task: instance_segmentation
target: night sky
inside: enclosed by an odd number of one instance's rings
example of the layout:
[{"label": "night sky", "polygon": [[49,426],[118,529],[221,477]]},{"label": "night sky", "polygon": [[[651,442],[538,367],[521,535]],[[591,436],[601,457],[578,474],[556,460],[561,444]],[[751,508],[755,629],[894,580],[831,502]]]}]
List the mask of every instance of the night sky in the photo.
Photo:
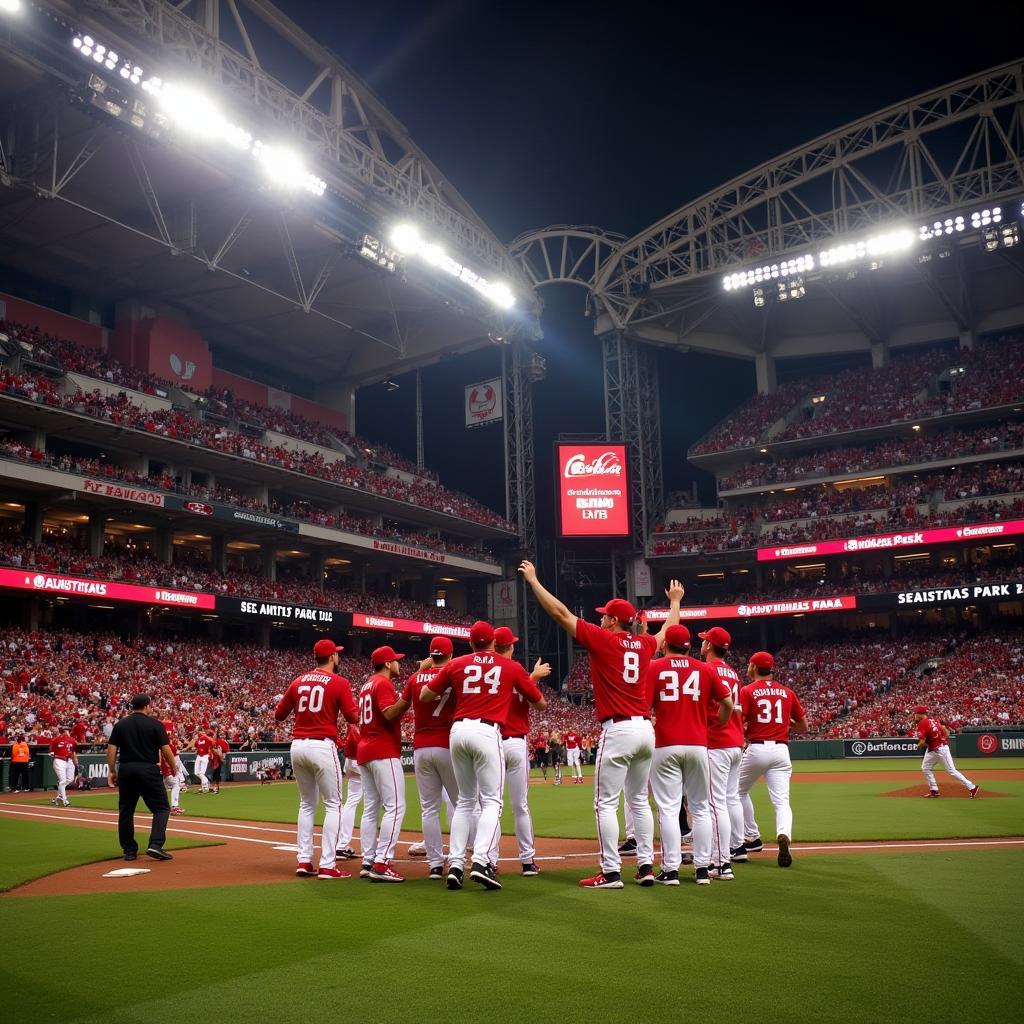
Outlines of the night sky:
[{"label": "night sky", "polygon": [[[818,4],[795,16],[789,6],[765,5],[748,14],[738,5],[715,7],[721,18],[658,4],[545,3],[456,0],[434,4],[419,2],[334,3],[329,6],[309,0],[279,0],[279,6],[363,77],[503,241],[547,224],[591,224],[631,235],[692,199],[776,155],[887,105],[1019,56],[1022,21],[1017,4],[974,4],[969,26],[939,15],[894,21],[894,7],[846,6],[841,14],[822,14]],[[544,291],[543,343],[549,378],[534,390],[538,485],[538,525],[544,536],[553,533],[550,442],[560,433],[603,432],[604,415],[599,347],[584,316],[584,291],[564,286]],[[504,509],[503,452],[499,426],[466,431],[462,423],[462,386],[497,371],[499,355],[492,349],[424,372],[427,464],[440,470],[444,482]],[[661,371],[666,487],[678,491],[699,480],[705,498],[713,497],[710,479],[685,465],[685,448],[754,389],[753,367],[694,354],[663,353]],[[413,380],[399,377],[402,388],[388,395],[379,386],[359,392],[358,428],[415,456]],[[720,384],[712,392],[700,384],[713,367]]]}]

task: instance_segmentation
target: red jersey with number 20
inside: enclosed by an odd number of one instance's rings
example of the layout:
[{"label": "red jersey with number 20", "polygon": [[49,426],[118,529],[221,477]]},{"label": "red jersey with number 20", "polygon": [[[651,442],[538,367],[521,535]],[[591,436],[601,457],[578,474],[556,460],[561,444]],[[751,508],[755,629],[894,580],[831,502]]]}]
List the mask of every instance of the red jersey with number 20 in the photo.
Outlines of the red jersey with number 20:
[{"label": "red jersey with number 20", "polygon": [[631,634],[624,632],[611,632],[578,618],[576,629],[576,639],[590,653],[596,715],[599,721],[615,716],[626,717],[641,716],[648,717],[650,713],[650,702],[646,687],[645,674],[657,649],[657,639],[647,634]]},{"label": "red jersey with number 20", "polygon": [[729,689],[733,701],[734,709],[724,725],[719,725],[717,719],[719,708],[719,702],[715,702],[709,710],[708,733],[708,748],[715,749],[742,747],[744,743],[743,721],[740,708],[739,693],[743,685],[737,672],[723,661],[714,661],[707,666]]},{"label": "red jersey with number 20", "polygon": [[745,685],[740,691],[740,703],[748,741],[767,740],[778,742],[788,742],[790,723],[804,719],[804,712],[795,693],[789,688],[770,679],[763,679]]},{"label": "red jersey with number 20", "polygon": [[420,694],[424,687],[435,679],[441,670],[440,666],[418,670],[408,679],[402,693],[402,698],[411,704],[414,714],[414,749],[434,747],[446,748],[450,747],[450,735],[454,708],[453,691],[447,689],[439,701],[427,703],[420,700]]},{"label": "red jersey with number 20", "polygon": [[[338,741],[337,719],[340,712],[348,720],[355,720],[356,708],[348,680],[331,672],[323,670],[314,670],[299,676],[290,683],[273,713],[277,721],[283,721],[294,709],[295,718],[292,736],[296,739],[326,738]],[[196,746],[198,753],[199,747],[198,740]]]},{"label": "red jersey with number 20", "polygon": [[442,697],[450,687],[454,694],[453,720],[478,718],[505,726],[514,692],[521,694],[530,702],[540,701],[542,695],[534,682],[522,665],[493,651],[484,651],[456,658],[445,665],[429,685],[432,691]]},{"label": "red jersey with number 20", "polygon": [[729,689],[704,662],[692,657],[683,655],[672,655],[651,661],[647,671],[646,684],[655,712],[655,747],[683,745],[707,746],[709,712],[712,705],[729,695]]}]

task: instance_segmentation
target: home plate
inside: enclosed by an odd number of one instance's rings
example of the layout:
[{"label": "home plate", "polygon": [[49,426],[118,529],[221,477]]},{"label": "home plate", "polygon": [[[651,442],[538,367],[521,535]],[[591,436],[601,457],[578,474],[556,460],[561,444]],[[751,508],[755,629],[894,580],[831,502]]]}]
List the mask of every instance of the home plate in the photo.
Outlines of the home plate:
[{"label": "home plate", "polygon": [[121,868],[105,873],[102,877],[110,878],[129,877],[149,873],[151,869],[145,868]]},{"label": "home plate", "polygon": [[298,847],[295,845],[278,845],[273,847],[274,851],[278,851],[296,853],[298,852]]}]

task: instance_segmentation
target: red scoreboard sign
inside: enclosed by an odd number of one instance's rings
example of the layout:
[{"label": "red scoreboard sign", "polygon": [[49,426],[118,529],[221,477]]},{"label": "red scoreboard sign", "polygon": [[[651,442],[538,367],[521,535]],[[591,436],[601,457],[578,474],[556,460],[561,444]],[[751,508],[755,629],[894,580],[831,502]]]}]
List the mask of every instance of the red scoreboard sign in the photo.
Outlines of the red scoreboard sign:
[{"label": "red scoreboard sign", "polygon": [[629,537],[630,531],[629,485],[626,446],[619,444],[580,444],[558,443],[556,447],[557,480],[561,536],[566,538],[585,537],[601,538],[614,537]]}]

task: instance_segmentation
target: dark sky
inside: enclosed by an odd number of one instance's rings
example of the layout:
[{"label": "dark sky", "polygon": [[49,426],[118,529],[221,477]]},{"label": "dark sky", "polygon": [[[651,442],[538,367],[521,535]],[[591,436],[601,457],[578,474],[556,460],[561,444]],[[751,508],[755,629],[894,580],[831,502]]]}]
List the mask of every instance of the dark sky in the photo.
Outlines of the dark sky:
[{"label": "dark sky", "polygon": [[[594,224],[629,235],[763,161],[885,106],[1019,56],[1023,23],[1018,4],[974,4],[969,17],[897,15],[897,6],[844,5],[841,13],[823,15],[820,3],[793,14],[790,5],[716,5],[694,15],[691,5],[479,1],[350,3],[279,0],[280,7],[337,54],[373,87],[418,143],[502,240],[554,223]],[[543,354],[548,361],[549,379],[534,390],[540,495],[538,521],[545,533],[551,530],[550,443],[559,432],[601,432],[604,424],[600,354],[585,318],[582,290],[566,287],[545,291]],[[444,481],[503,507],[503,463],[499,427],[466,432],[461,423],[461,387],[497,369],[496,350],[426,372],[427,463],[441,469]],[[661,358],[667,486],[679,490],[695,478],[685,463],[685,448],[754,389],[752,368],[703,356],[666,353]],[[360,429],[414,455],[413,385],[407,381],[390,396],[375,388],[362,392],[356,412]],[[729,368],[712,394],[699,385],[712,366]]]}]

